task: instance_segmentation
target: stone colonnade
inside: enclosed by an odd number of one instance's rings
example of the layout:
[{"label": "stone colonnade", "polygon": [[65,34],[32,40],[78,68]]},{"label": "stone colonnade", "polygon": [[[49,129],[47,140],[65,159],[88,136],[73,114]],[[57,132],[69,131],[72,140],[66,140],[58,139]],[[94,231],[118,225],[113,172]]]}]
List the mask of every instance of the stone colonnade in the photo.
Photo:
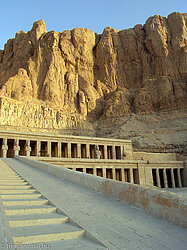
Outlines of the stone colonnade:
[{"label": "stone colonnade", "polygon": [[72,170],[81,172],[89,174],[94,174],[92,175],[99,176],[105,178],[111,179],[119,181],[132,183],[135,184],[140,184],[138,173],[137,166],[136,164],[128,164],[132,166],[119,167],[121,166],[110,166],[110,165],[102,167],[103,166],[74,166],[70,167],[66,166],[65,167]]},{"label": "stone colonnade", "polygon": [[176,167],[171,168],[167,167],[169,168],[153,168],[152,171],[153,181],[153,185],[158,187],[159,188],[171,188],[182,187],[181,176],[181,169],[179,168],[174,168]]},{"label": "stone colonnade", "polygon": [[1,157],[14,157],[14,155],[32,156],[43,157],[53,157],[72,158],[76,158],[99,159],[127,159],[131,158],[131,153],[129,154],[129,150],[125,151],[125,146],[120,144],[114,145],[103,143],[97,143],[97,144],[90,142],[82,142],[84,143],[76,142],[64,141],[38,140],[29,140],[3,138],[1,139],[0,149],[1,153],[0,154]]}]

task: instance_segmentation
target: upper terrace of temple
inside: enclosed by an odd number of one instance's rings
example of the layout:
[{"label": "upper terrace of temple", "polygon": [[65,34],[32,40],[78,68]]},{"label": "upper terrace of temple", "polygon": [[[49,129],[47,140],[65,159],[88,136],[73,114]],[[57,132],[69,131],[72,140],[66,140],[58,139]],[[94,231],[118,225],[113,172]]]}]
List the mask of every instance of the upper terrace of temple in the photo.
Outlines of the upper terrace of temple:
[{"label": "upper terrace of temple", "polygon": [[129,140],[89,137],[79,136],[46,134],[29,132],[7,131],[0,130],[0,157],[8,158],[12,158],[16,155],[31,157],[43,161],[47,162],[70,169],[78,171],[124,182],[128,182],[148,186],[156,186],[160,188],[172,188],[184,186],[184,177],[183,179],[184,166],[182,161],[177,161],[176,154],[154,154],[142,152],[133,152],[132,142]]}]

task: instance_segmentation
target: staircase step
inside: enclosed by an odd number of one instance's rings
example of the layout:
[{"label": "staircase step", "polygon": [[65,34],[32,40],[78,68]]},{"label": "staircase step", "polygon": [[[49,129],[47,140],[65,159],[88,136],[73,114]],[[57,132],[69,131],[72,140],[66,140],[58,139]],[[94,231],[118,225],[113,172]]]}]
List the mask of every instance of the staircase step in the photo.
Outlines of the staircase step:
[{"label": "staircase step", "polygon": [[12,215],[25,214],[47,213],[56,212],[56,207],[47,205],[42,205],[40,206],[30,206],[29,208],[26,206],[19,206],[9,207],[5,207],[5,214],[8,216]]},{"label": "staircase step", "polygon": [[15,244],[28,244],[40,242],[47,242],[59,240],[64,240],[73,239],[79,237],[85,236],[85,230],[82,229],[69,223],[63,223],[61,224],[47,225],[24,227],[12,228],[13,238]]},{"label": "staircase step", "polygon": [[34,189],[29,189],[27,190],[23,189],[25,190],[19,189],[15,190],[0,190],[0,195],[3,194],[24,194],[35,193],[38,192]]},{"label": "staircase step", "polygon": [[31,200],[26,199],[24,200],[15,200],[3,201],[3,206],[20,206],[25,205],[29,206],[34,205],[43,205],[48,204],[49,201],[45,199],[29,199]]},{"label": "staircase step", "polygon": [[29,220],[34,219],[32,220],[44,219],[59,218],[64,217],[68,217],[62,213],[53,212],[55,213],[43,214],[32,214],[16,215],[10,216],[8,217],[9,221],[24,220]]},{"label": "staircase step", "polygon": [[8,180],[0,180],[0,185],[2,185],[6,184],[10,185],[10,183],[13,185],[25,185],[29,183],[23,180],[15,180],[17,181],[13,180],[14,181]]},{"label": "staircase step", "polygon": [[39,219],[21,220],[13,221],[9,220],[9,225],[11,228],[14,227],[31,226],[44,225],[59,224],[68,222],[68,217],[60,217],[55,218],[51,218]]},{"label": "staircase step", "polygon": [[0,182],[0,186],[27,186],[30,184],[27,182],[14,182],[10,181],[12,182],[7,181],[6,182],[2,183],[4,182]]},{"label": "staircase step", "polygon": [[3,175],[0,175],[0,180],[7,180],[8,179],[15,180],[13,179],[18,180],[22,180],[22,178],[18,176],[6,175],[7,176]]},{"label": "staircase step", "polygon": [[40,194],[35,193],[37,194],[13,194],[1,195],[2,200],[19,199],[29,199],[40,198],[43,196]]},{"label": "staircase step", "polygon": [[6,190],[10,189],[11,190],[16,190],[19,189],[17,190],[22,189],[30,189],[33,187],[29,185],[0,185],[0,190],[5,189]]}]

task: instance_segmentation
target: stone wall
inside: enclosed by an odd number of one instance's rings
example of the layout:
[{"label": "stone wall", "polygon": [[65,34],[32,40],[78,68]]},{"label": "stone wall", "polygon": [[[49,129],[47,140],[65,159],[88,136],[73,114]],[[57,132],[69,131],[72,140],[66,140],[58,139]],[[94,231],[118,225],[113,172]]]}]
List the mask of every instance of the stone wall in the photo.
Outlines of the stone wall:
[{"label": "stone wall", "polygon": [[152,162],[161,161],[176,161],[176,154],[174,153],[155,153],[139,152],[135,152],[133,153],[134,159],[135,160],[140,160]]}]

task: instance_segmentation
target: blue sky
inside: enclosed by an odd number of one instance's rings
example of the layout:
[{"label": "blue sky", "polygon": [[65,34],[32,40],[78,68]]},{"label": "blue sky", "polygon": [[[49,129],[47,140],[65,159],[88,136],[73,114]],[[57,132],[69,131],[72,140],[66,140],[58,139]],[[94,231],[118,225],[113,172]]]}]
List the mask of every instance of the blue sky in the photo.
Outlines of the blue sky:
[{"label": "blue sky", "polygon": [[60,32],[69,29],[81,27],[88,28],[101,35],[105,27],[109,26],[120,30],[133,27],[137,24],[144,24],[148,17],[158,14],[166,17],[171,13],[175,11],[183,13],[187,12],[187,0],[93,0],[35,0],[0,0],[0,6],[1,11],[0,18],[0,49],[3,49],[7,40],[15,37],[16,32],[22,30],[26,31],[31,30],[33,22],[42,19],[44,19],[48,31],[54,30]]}]

